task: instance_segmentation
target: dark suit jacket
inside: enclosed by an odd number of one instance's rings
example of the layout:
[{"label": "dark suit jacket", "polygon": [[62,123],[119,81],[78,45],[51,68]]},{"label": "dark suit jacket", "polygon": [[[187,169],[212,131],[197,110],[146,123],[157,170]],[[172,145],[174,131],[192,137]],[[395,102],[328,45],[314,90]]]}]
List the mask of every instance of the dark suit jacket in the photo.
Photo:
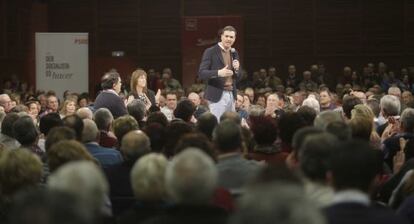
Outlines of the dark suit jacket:
[{"label": "dark suit jacket", "polygon": [[[207,81],[204,98],[208,100],[214,102],[218,102],[222,95],[224,86],[225,78],[221,77],[218,77],[218,70],[219,70],[225,67],[224,60],[221,51],[221,47],[218,44],[206,49],[203,54],[201,62],[199,69],[198,77],[203,80]],[[236,87],[236,83],[241,77],[241,67],[233,76],[233,95],[236,100],[236,94],[237,90]],[[235,56],[232,60],[236,59],[240,61],[238,53],[236,51]]]},{"label": "dark suit jacket", "polygon": [[96,110],[100,108],[105,108],[109,109],[115,119],[121,116],[128,114],[125,104],[120,97],[112,93],[108,92],[102,92],[96,97],[94,105],[94,109]]},{"label": "dark suit jacket", "polygon": [[130,176],[131,171],[135,161],[124,161],[123,163],[111,166],[104,169],[105,174],[107,178],[110,188],[110,200],[111,198],[113,212],[115,216],[121,214],[133,205],[135,201],[131,185]]},{"label": "dark suit jacket", "polygon": [[324,210],[328,223],[329,224],[385,224],[394,223],[392,224],[409,223],[405,219],[395,214],[392,210],[371,205],[372,206],[367,206],[357,203],[351,203],[353,202],[345,203],[346,202],[332,205],[328,207]]},{"label": "dark suit jacket", "polygon": [[220,208],[214,206],[208,205],[183,205],[177,204],[166,209],[165,213],[153,219],[148,220],[147,224],[196,224],[226,224],[228,219],[228,213],[224,210]]}]

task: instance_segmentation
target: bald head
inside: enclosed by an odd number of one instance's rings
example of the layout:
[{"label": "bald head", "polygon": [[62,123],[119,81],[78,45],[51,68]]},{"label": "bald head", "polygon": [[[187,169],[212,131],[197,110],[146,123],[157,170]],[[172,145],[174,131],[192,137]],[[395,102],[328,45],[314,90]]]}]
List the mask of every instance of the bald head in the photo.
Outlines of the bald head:
[{"label": "bald head", "polygon": [[125,161],[129,161],[133,162],[151,151],[150,140],[148,136],[143,132],[139,130],[135,130],[127,133],[122,139],[121,147],[120,149]]},{"label": "bald head", "polygon": [[3,107],[5,112],[7,113],[8,112],[12,109],[11,106],[11,100],[8,94],[1,94],[0,97],[0,106],[2,106]]},{"label": "bald head", "polygon": [[89,142],[96,142],[98,139],[99,131],[94,121],[90,119],[83,119],[83,123],[82,138],[82,142],[86,143]]},{"label": "bald head", "polygon": [[188,98],[196,107],[200,105],[200,97],[197,93],[193,92],[191,92],[188,96]]},{"label": "bald head", "polygon": [[77,113],[78,116],[82,119],[91,119],[92,121],[93,117],[93,114],[91,110],[87,107],[81,107],[83,108],[79,108],[76,113]]}]

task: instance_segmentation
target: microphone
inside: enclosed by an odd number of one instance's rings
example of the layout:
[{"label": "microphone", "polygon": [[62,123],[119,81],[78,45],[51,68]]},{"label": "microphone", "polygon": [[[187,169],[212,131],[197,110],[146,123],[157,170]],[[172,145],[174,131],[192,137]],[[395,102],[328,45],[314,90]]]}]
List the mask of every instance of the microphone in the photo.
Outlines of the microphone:
[{"label": "microphone", "polygon": [[[231,48],[230,50],[232,61],[237,60],[239,59],[236,59],[236,49],[235,48]],[[235,73],[237,70],[233,69]]]},{"label": "microphone", "polygon": [[230,51],[232,58],[232,60],[235,60],[236,54],[236,49],[235,48],[231,48]]}]

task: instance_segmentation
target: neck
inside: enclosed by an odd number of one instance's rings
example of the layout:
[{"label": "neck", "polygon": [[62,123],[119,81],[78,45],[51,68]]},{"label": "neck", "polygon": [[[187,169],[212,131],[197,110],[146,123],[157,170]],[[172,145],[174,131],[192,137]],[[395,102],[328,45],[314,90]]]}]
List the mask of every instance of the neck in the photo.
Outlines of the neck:
[{"label": "neck", "polygon": [[144,88],[142,87],[136,87],[136,92],[139,93],[143,93]]}]

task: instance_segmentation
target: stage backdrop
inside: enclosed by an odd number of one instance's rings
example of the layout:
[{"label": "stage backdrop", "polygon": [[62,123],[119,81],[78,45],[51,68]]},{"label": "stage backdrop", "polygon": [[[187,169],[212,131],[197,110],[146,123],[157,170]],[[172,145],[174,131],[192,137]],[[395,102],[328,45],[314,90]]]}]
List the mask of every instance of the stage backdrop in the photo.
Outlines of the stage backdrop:
[{"label": "stage backdrop", "polygon": [[36,33],[36,89],[43,90],[52,90],[56,92],[57,96],[61,99],[63,98],[63,91],[68,90],[79,93],[88,91],[88,33]]},{"label": "stage backdrop", "polygon": [[183,17],[182,20],[182,63],[182,82],[184,87],[188,87],[196,81],[198,70],[202,55],[205,49],[217,43],[219,40],[218,30],[228,25],[234,26],[237,30],[236,41],[233,47],[236,48],[240,55],[241,61],[241,65],[243,68],[243,28],[241,16],[193,16],[191,17]]}]

